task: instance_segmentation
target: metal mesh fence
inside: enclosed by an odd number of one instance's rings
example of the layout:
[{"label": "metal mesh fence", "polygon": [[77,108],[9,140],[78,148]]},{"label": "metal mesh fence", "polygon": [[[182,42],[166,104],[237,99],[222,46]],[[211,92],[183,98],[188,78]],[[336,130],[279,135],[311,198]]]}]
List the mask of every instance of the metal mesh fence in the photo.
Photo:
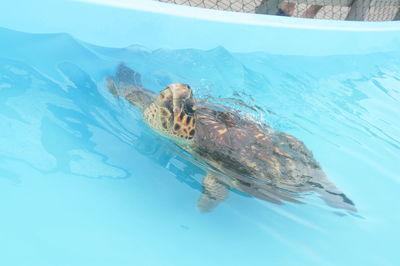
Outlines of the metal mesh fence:
[{"label": "metal mesh fence", "polygon": [[285,0],[287,1],[279,0],[158,0],[164,2],[187,5],[191,6],[222,10],[241,12],[288,16],[307,18],[346,20],[381,21],[400,20],[400,0]]},{"label": "metal mesh fence", "polygon": [[187,5],[191,6],[207,8],[221,10],[235,11],[240,12],[255,13],[256,8],[261,4],[262,0],[160,0],[161,2],[165,2],[179,4]]}]

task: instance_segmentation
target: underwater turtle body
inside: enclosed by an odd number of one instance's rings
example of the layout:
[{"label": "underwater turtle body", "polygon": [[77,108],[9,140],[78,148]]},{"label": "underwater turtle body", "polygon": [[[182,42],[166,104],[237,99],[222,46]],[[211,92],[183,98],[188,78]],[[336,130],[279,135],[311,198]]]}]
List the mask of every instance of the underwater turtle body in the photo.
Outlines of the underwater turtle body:
[{"label": "underwater turtle body", "polygon": [[185,84],[171,84],[157,95],[152,92],[141,87],[139,74],[122,64],[118,67],[115,77],[108,78],[108,87],[113,94],[124,97],[143,112],[143,119],[152,129],[172,140],[179,146],[210,167],[202,183],[203,187],[203,192],[198,202],[198,208],[202,211],[210,211],[222,201],[226,199],[230,190],[235,189],[258,198],[279,204],[285,201],[299,202],[301,195],[297,192],[316,191],[325,202],[332,207],[356,212],[353,202],[330,181],[305,145],[293,136],[275,130],[225,106],[196,100],[193,95],[191,88]]}]

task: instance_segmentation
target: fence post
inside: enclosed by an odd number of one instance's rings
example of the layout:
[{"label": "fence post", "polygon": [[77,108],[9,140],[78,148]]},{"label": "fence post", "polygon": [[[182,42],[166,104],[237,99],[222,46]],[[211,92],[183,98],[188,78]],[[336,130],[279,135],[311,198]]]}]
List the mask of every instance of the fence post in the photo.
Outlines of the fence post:
[{"label": "fence post", "polygon": [[311,5],[311,6],[306,9],[306,11],[299,17],[306,18],[314,18],[317,14],[323,7],[322,5]]},{"label": "fence post", "polygon": [[371,0],[354,0],[351,5],[350,11],[349,12],[346,18],[346,20],[361,21],[365,20],[369,10],[371,2]]},{"label": "fence post", "polygon": [[256,13],[260,14],[264,14],[275,15],[279,13],[279,7],[283,0],[263,0],[257,8],[256,6]]},{"label": "fence post", "polygon": [[400,20],[400,8],[398,8],[397,12],[393,20]]}]

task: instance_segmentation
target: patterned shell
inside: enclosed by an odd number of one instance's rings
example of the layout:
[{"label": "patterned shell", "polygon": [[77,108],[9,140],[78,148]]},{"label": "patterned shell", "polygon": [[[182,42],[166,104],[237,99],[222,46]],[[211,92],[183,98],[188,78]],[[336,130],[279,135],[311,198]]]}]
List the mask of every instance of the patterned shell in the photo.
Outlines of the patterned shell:
[{"label": "patterned shell", "polygon": [[213,160],[219,162],[220,167],[227,169],[232,169],[243,175],[254,177],[265,181],[272,184],[276,184],[301,185],[310,180],[312,176],[320,173],[320,168],[318,164],[314,159],[310,151],[306,149],[303,143],[292,136],[282,133],[275,133],[272,129],[258,124],[249,118],[245,118],[234,112],[227,110],[218,110],[209,106],[199,106],[196,112],[196,132],[195,139],[198,153],[209,160]]},{"label": "patterned shell", "polygon": [[[275,131],[266,125],[262,125],[250,118],[243,116],[236,112],[218,105],[208,104],[198,104],[196,111],[196,129],[194,151],[214,167],[220,171],[234,178],[232,185],[240,190],[256,197],[280,204],[282,200],[295,201],[299,196],[290,193],[310,191],[316,191],[330,206],[355,211],[354,203],[329,180],[311,153],[301,141],[290,135]],[[280,189],[272,189],[274,187]]]}]

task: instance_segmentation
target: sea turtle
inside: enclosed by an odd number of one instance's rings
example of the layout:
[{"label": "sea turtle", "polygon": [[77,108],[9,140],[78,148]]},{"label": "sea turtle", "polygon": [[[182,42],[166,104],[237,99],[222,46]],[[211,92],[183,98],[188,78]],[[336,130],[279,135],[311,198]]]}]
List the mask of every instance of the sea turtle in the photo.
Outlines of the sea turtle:
[{"label": "sea turtle", "polygon": [[123,97],[143,112],[142,118],[152,129],[164,136],[169,138],[180,147],[208,166],[206,176],[202,182],[203,191],[198,202],[198,208],[202,211],[209,211],[226,198],[230,189],[235,189],[258,198],[279,204],[284,200],[298,202],[297,198],[303,195],[298,192],[316,191],[327,204],[333,207],[350,211],[357,212],[353,202],[329,180],[304,144],[293,136],[275,130],[268,126],[225,106],[196,100],[189,85],[183,84],[172,84],[168,86],[157,95],[151,91],[143,88],[140,79],[140,74],[121,63],[117,69],[115,77],[107,77],[108,88],[114,95]]}]

